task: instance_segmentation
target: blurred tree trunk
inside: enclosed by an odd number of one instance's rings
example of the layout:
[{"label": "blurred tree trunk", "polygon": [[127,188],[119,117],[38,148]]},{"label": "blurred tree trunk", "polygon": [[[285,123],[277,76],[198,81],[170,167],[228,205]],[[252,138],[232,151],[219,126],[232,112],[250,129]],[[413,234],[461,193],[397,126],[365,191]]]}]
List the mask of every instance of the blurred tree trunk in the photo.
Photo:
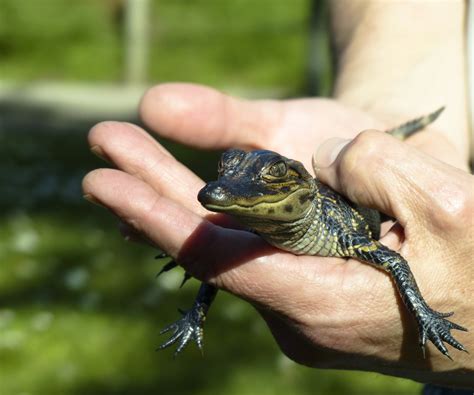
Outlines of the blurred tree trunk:
[{"label": "blurred tree trunk", "polygon": [[131,85],[144,84],[147,80],[147,76],[149,58],[150,38],[149,20],[150,14],[150,0],[126,0],[125,5],[125,33],[124,37],[125,43],[125,79],[126,83]]},{"label": "blurred tree trunk", "polygon": [[327,96],[331,93],[332,78],[331,55],[330,50],[329,39],[328,7],[327,0],[310,0],[309,25],[309,40],[306,86],[307,94],[311,96]]}]

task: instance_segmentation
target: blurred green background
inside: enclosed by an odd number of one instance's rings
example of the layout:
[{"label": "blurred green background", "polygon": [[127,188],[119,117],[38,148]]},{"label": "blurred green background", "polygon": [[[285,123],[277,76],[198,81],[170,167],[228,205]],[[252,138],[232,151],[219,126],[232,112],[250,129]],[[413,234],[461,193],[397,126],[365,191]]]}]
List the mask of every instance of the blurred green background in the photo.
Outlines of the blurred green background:
[{"label": "blurred green background", "polygon": [[[110,116],[135,121],[134,96],[144,86],[171,80],[199,82],[250,97],[290,97],[308,94],[327,94],[332,80],[327,48],[328,41],[324,3],[307,0],[157,0],[149,2],[149,48],[146,71],[133,75],[127,64],[127,15],[131,2],[116,0],[0,0],[0,394],[281,394],[419,394],[420,384],[370,373],[314,370],[295,365],[280,353],[261,319],[246,303],[221,293],[213,307],[206,329],[206,354],[204,358],[193,345],[175,361],[171,351],[154,352],[164,339],[158,335],[159,329],[177,318],[176,307],[189,307],[198,285],[192,281],[178,292],[182,272],[176,271],[154,279],[163,262],[154,260],[155,250],[123,241],[117,230],[117,220],[103,210],[82,201],[80,183],[88,170],[105,165],[88,152],[86,133],[93,124]],[[198,152],[161,140],[176,156],[206,179],[214,178],[217,153]],[[132,103],[107,104],[111,95],[132,98]],[[86,106],[94,102],[94,112]]]}]

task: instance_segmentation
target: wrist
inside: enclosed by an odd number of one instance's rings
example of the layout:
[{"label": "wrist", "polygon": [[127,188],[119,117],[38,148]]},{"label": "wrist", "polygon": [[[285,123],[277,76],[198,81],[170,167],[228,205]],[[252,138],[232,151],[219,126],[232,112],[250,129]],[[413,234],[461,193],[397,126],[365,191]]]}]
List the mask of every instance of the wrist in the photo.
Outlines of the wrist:
[{"label": "wrist", "polygon": [[436,123],[436,130],[446,135],[466,159],[468,152],[466,69],[464,28],[465,2],[458,0],[447,2],[381,2],[371,0],[354,2],[335,0],[331,5],[336,55],[338,60],[334,96],[342,102],[367,111],[389,123],[398,122],[421,115],[443,105],[447,107],[445,112]]}]

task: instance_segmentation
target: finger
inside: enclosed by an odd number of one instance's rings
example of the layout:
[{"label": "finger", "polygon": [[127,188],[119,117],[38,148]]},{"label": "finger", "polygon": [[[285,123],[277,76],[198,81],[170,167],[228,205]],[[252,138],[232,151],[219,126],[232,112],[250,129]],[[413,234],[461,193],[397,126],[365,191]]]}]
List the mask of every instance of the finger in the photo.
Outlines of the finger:
[{"label": "finger", "polygon": [[333,140],[323,144],[315,155],[314,160],[319,179],[344,195],[354,202],[367,207],[371,207],[395,217],[403,224],[413,217],[432,217],[435,211],[442,217],[455,218],[464,207],[469,193],[467,189],[472,186],[472,179],[468,180],[470,176],[455,168],[443,163],[400,141],[384,133],[375,131],[364,131],[351,141]]},{"label": "finger", "polygon": [[179,162],[163,147],[147,133],[137,126],[131,124],[118,122],[102,122],[93,127],[90,132],[88,138],[91,149],[111,162],[118,168],[144,181],[150,185],[160,194],[179,203],[200,215],[205,215],[209,213],[197,202],[197,193],[203,187],[204,182],[186,167]]},{"label": "finger", "polygon": [[126,241],[138,243],[148,245],[155,247],[153,243],[149,240],[146,239],[143,235],[138,232],[132,227],[125,223],[121,221],[119,223],[119,231],[122,236]]},{"label": "finger", "polygon": [[201,148],[223,149],[231,147],[244,147],[249,148],[262,147],[278,121],[281,110],[281,104],[275,101],[248,101],[229,96],[210,88],[193,84],[173,83],[159,85],[152,88],[144,95],[140,107],[140,113],[143,120],[150,128],[164,137],[189,145]]},{"label": "finger", "polygon": [[[83,190],[88,199],[96,202],[112,211],[126,224],[136,232],[143,235],[162,248],[175,258],[179,256],[188,238],[200,227],[210,233],[209,237],[217,235],[217,231],[223,229],[196,215],[187,209],[160,195],[146,183],[124,172],[113,169],[98,169],[88,174],[83,181]],[[252,235],[247,232],[241,232],[244,236]],[[204,248],[209,249],[209,243]],[[257,236],[252,236],[258,240]]]},{"label": "finger", "polygon": [[[467,158],[460,154],[450,141],[444,135],[432,131],[428,132],[422,131],[410,137],[406,142],[423,152],[441,161],[465,171],[468,171]],[[321,163],[332,163],[337,155],[350,140],[339,138],[332,138],[327,140],[319,146],[313,158],[313,167],[317,166],[315,161]]]},{"label": "finger", "polygon": [[[214,284],[254,303],[279,310],[293,307],[301,297],[300,305],[305,306],[306,292],[311,292],[311,297],[322,296],[326,294],[328,278],[332,280],[336,285],[339,281],[339,274],[329,275],[331,266],[325,261],[309,257],[297,257],[272,248],[256,235],[244,231],[221,228],[203,219],[168,199],[159,195],[146,183],[121,171],[110,169],[101,169],[88,173],[83,182],[84,193],[112,211],[124,221],[172,256],[189,272],[197,278]],[[295,284],[309,285],[301,290],[298,297],[294,297]],[[318,275],[308,275],[318,268]],[[290,301],[285,295],[293,295]]]}]

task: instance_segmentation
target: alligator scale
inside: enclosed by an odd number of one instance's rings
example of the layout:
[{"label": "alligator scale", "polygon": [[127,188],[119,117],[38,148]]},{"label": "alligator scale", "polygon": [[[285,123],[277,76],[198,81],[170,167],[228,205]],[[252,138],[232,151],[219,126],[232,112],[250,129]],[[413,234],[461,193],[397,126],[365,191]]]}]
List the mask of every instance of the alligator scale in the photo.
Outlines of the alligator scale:
[{"label": "alligator scale", "polygon": [[[444,342],[461,351],[467,351],[450,333],[451,329],[466,331],[463,327],[445,319],[454,313],[439,313],[430,308],[422,296],[407,262],[402,256],[379,242],[381,216],[377,211],[357,206],[311,176],[300,162],[286,158],[272,151],[260,150],[247,152],[237,149],[225,151],[218,166],[218,180],[209,183],[199,192],[198,199],[205,208],[211,211],[229,214],[275,247],[299,255],[316,255],[326,257],[354,258],[384,270],[390,275],[405,305],[417,322],[423,354],[426,342],[430,340],[440,352],[450,358]],[[172,336],[159,348],[165,348],[177,342],[176,355],[180,352],[192,338],[202,349],[203,322],[218,290],[214,287],[203,283],[191,309],[183,313],[181,319],[163,329],[161,333],[172,331]],[[420,130],[435,120],[441,112],[442,108],[435,112],[409,122],[389,131],[394,136],[404,138]],[[162,273],[176,266],[176,262],[170,262],[163,268]]]}]

